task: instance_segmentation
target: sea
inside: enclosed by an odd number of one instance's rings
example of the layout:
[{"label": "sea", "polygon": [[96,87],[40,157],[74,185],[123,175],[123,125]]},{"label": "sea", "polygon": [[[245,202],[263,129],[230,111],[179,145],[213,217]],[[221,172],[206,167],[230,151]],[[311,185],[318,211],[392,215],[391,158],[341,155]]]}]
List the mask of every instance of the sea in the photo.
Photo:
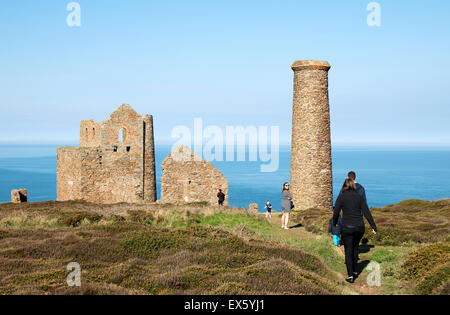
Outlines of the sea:
[{"label": "sea", "polygon": [[[409,199],[436,200],[450,198],[450,147],[361,146],[334,146],[332,151],[333,167],[334,194],[336,198],[348,172],[352,170],[358,173],[358,182],[366,188],[368,202],[370,207],[382,207]],[[61,145],[42,145],[0,144],[0,203],[10,202],[10,193],[12,189],[27,188],[30,202],[56,200],[56,148]],[[268,164],[261,162],[239,161],[216,162],[212,160],[213,165],[222,171],[229,181],[229,205],[235,207],[248,207],[250,203],[258,203],[261,209],[268,199],[278,211],[281,207],[281,194],[282,184],[290,179],[290,146],[281,146],[279,156],[279,167],[275,172],[267,173],[261,172],[261,164]],[[155,149],[158,197],[160,187],[161,163],[173,148],[169,145],[157,145]]]}]

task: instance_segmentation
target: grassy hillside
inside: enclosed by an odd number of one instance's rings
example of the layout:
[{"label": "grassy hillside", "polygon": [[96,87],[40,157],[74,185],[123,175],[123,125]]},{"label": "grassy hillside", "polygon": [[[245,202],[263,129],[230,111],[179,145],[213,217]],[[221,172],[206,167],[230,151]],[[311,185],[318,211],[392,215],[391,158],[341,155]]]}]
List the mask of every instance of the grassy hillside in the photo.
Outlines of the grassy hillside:
[{"label": "grassy hillside", "polygon": [[[381,264],[383,272],[383,284],[382,293],[444,294],[448,294],[450,285],[450,272],[448,263],[450,255],[450,200],[432,201],[408,200],[400,203],[381,208],[370,209],[380,231],[377,235],[373,235],[369,226],[366,227],[366,231],[361,248],[361,257],[366,264],[371,261],[375,261]],[[294,218],[295,222],[302,224],[306,230],[319,235],[325,235],[332,215],[331,211],[323,210],[310,210],[310,211],[295,213]]]},{"label": "grassy hillside", "polygon": [[[377,235],[373,235],[369,226],[367,226],[365,238],[375,245],[391,245],[422,244],[440,242],[450,242],[450,200],[435,201],[407,200],[395,205],[391,205],[383,208],[376,208],[370,209],[380,231]],[[326,233],[328,228],[329,221],[332,216],[332,212],[325,210],[311,210],[303,212],[296,213],[294,217],[296,221],[304,224],[307,230],[316,233]]]},{"label": "grassy hillside", "polygon": [[[272,228],[267,221],[245,213],[231,210],[226,214],[215,213],[206,206],[194,205],[184,207],[123,205],[105,206],[91,205],[79,202],[58,203],[46,202],[26,205],[0,205],[0,294],[134,294],[334,294],[343,293],[336,275],[326,267],[320,258],[305,251],[265,240],[244,225],[263,230]],[[81,265],[83,286],[79,289],[69,288],[66,283],[66,264],[76,262]],[[228,230],[212,226],[218,218],[241,223]]]},{"label": "grassy hillside", "polygon": [[[360,268],[363,272],[355,285],[348,285],[343,279],[345,268],[342,249],[333,248],[329,234],[325,234],[330,212],[317,210],[294,214],[292,224],[296,227],[288,231],[280,230],[279,217],[267,221],[263,216],[248,214],[244,209],[213,208],[203,204],[194,204],[182,206],[166,205],[97,205],[80,202],[46,202],[20,205],[6,204],[0,205],[0,294],[359,294],[448,294],[449,281],[448,258],[448,228],[449,202],[408,201],[394,206],[372,210],[381,232],[376,238],[369,238],[361,248]],[[369,271],[363,270],[372,260],[381,264],[383,280],[381,288],[369,288],[365,281]],[[67,265],[70,261],[80,263],[82,270],[82,288],[69,288],[66,283]],[[434,227],[418,231],[413,228],[425,223]],[[430,264],[428,257],[434,257]]]}]

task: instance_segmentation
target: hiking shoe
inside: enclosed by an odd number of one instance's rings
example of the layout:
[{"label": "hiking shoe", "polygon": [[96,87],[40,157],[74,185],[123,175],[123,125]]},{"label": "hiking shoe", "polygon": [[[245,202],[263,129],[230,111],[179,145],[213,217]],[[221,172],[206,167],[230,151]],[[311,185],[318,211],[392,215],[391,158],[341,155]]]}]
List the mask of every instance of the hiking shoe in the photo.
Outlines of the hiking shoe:
[{"label": "hiking shoe", "polygon": [[354,283],[355,280],[353,276],[349,277],[345,279],[348,283]]}]

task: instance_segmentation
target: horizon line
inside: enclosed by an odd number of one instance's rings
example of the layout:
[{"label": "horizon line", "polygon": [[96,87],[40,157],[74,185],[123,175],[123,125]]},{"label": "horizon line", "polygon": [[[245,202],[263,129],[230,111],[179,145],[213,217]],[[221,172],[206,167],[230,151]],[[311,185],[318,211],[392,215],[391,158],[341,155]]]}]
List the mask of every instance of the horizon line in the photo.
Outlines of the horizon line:
[{"label": "horizon line", "polygon": [[[345,147],[362,147],[366,146],[369,147],[384,146],[388,147],[393,146],[408,147],[412,146],[431,147],[443,147],[450,146],[450,142],[405,142],[401,141],[395,142],[382,142],[378,141],[368,142],[357,142],[336,141],[332,142],[332,146]],[[73,146],[79,146],[79,140],[69,140],[46,140],[38,142],[32,140],[16,141],[0,140],[0,145],[27,145],[31,146],[46,145]],[[173,141],[164,140],[160,141],[155,141],[155,145],[174,145],[175,140]],[[281,146],[288,146],[292,145],[290,141],[280,141],[279,144]],[[245,146],[250,146],[250,144],[246,143]],[[270,146],[270,140],[267,145]],[[223,143],[223,145],[227,145],[227,143]],[[237,142],[233,144],[237,146]]]}]

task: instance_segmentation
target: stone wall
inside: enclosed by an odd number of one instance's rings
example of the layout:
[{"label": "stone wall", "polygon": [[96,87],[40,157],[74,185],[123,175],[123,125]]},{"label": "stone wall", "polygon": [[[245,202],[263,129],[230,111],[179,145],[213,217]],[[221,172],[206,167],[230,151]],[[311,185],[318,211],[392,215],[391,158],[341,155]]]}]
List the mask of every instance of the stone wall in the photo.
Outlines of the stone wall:
[{"label": "stone wall", "polygon": [[329,62],[319,61],[298,61],[293,64],[292,68],[295,74],[294,81],[294,90],[291,159],[291,191],[296,209],[323,208],[327,209],[332,208],[333,197],[332,193],[332,172],[329,101],[328,90],[328,72],[330,68]]},{"label": "stone wall", "polygon": [[65,147],[61,147],[57,149],[57,197],[58,201],[79,200],[83,199],[81,193],[81,169],[80,150],[79,148]]},{"label": "stone wall", "polygon": [[87,120],[89,121],[81,121],[80,124],[80,147],[96,147],[101,145],[101,137],[100,135],[101,131],[101,127],[99,123],[97,123],[92,120]]},{"label": "stone wall", "polygon": [[128,105],[123,105],[112,114],[108,120],[98,123],[91,121],[82,121],[80,125],[80,148],[63,148],[58,150],[58,200],[69,200],[80,199],[95,203],[103,203],[107,204],[125,202],[133,203],[140,202],[156,202],[156,183],[153,126],[153,117],[148,115],[139,115]]},{"label": "stone wall", "polygon": [[257,203],[251,203],[249,206],[248,211],[251,213],[253,213],[257,214],[259,211],[259,207]]},{"label": "stone wall", "polygon": [[163,174],[161,178],[161,202],[167,203],[209,202],[212,205],[217,205],[218,201],[217,195],[220,188],[226,196],[224,205],[228,205],[228,182],[221,172],[210,163],[201,159],[199,156],[187,147],[182,146],[173,151],[162,163]]},{"label": "stone wall", "polygon": [[11,202],[14,203],[24,203],[28,202],[28,193],[27,189],[19,189],[17,190],[12,190],[11,193]]}]

